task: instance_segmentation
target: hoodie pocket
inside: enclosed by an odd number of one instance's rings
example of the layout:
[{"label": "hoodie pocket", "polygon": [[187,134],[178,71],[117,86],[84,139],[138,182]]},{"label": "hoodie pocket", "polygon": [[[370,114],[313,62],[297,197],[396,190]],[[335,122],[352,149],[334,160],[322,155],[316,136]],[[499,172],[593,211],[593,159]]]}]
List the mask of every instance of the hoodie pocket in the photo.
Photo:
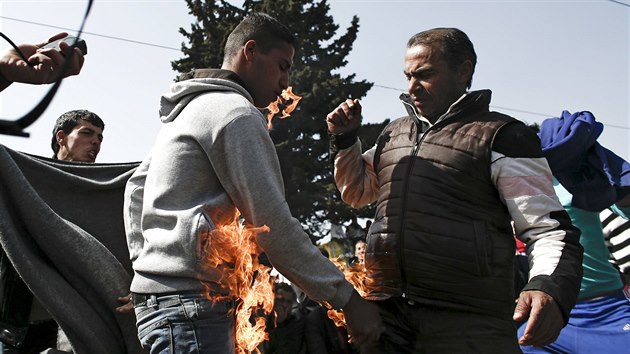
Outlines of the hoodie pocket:
[{"label": "hoodie pocket", "polygon": [[211,235],[213,230],[215,230],[215,225],[205,211],[203,211],[197,216],[196,235],[197,247],[196,253],[197,261],[202,261],[207,250],[211,245]]}]

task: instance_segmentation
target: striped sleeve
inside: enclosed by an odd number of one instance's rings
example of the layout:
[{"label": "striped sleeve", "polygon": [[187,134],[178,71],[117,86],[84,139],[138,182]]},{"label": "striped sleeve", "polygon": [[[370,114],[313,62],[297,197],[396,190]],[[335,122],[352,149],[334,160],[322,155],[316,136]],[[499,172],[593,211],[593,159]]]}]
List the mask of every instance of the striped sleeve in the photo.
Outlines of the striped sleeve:
[{"label": "striped sleeve", "polygon": [[629,212],[629,208],[618,208],[614,206],[610,209],[606,209],[601,212],[600,216],[602,223],[604,236],[611,255],[611,262],[617,266],[627,279],[630,279],[630,220],[627,219]]},{"label": "striped sleeve", "polygon": [[335,182],[341,194],[341,197],[344,202],[355,208],[359,208],[376,201],[378,194],[378,188],[377,177],[374,171],[373,163],[375,148],[372,148],[361,154],[361,142],[357,139],[354,145],[348,148],[341,150],[336,154],[334,162],[334,176]]},{"label": "striped sleeve", "polygon": [[553,188],[551,171],[546,160],[542,155],[537,137],[526,131],[527,127],[520,124],[508,131],[493,144],[491,171],[493,181],[514,222],[514,226],[518,239],[526,244],[530,270],[529,281],[523,290],[541,290],[551,295],[561,306],[566,321],[579,293],[582,274],[582,258],[583,250],[579,242],[580,231],[572,225],[571,220],[559,201]]}]

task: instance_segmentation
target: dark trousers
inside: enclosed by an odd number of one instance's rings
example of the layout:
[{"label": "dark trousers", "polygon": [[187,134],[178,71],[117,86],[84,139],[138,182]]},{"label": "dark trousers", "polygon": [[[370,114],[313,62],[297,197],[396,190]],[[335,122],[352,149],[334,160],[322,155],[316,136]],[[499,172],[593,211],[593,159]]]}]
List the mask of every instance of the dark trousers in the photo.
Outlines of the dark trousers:
[{"label": "dark trousers", "polygon": [[522,353],[517,343],[516,327],[512,320],[474,313],[448,310],[418,304],[399,297],[383,301],[375,302],[379,307],[385,330],[378,344],[369,348],[362,348],[361,354],[391,353],[402,354],[406,353],[425,354],[446,353],[450,354],[461,353],[500,353],[505,354]]}]

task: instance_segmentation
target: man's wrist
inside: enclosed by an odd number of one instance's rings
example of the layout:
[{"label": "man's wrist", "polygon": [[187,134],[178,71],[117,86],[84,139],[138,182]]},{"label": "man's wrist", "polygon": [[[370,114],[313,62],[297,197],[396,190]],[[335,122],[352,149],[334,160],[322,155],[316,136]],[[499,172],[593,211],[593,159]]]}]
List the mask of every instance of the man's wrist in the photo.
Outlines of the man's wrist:
[{"label": "man's wrist", "polygon": [[342,134],[330,134],[331,144],[333,146],[338,150],[346,149],[350,147],[355,144],[358,136],[358,129]]}]

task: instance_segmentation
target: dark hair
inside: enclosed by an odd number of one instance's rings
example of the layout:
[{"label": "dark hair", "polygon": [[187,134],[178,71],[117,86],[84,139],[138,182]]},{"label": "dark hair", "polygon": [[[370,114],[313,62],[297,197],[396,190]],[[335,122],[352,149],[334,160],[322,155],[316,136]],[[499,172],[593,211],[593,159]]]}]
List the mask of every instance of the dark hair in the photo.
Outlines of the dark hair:
[{"label": "dark hair", "polygon": [[75,127],[81,123],[81,121],[86,121],[104,130],[105,125],[101,118],[93,112],[86,110],[73,110],[62,114],[56,121],[52,134],[51,147],[54,153],[53,155],[53,159],[57,159],[57,154],[59,151],[59,145],[57,144],[56,135],[59,130],[61,130],[66,134],[70,134]]},{"label": "dark hair", "polygon": [[297,297],[297,295],[295,291],[291,285],[287,283],[283,282],[276,282],[274,288],[274,292],[277,292],[281,290],[292,294],[295,296],[293,297]]},{"label": "dark hair", "polygon": [[462,31],[456,28],[434,28],[416,34],[409,39],[407,43],[407,48],[411,48],[420,45],[430,46],[440,50],[443,57],[449,64],[451,68],[456,68],[467,60],[472,61],[472,69],[471,76],[467,84],[467,88],[471,88],[472,79],[477,61],[477,57],[472,43],[467,35]]},{"label": "dark hair", "polygon": [[248,15],[240,22],[228,36],[224,50],[224,62],[229,61],[232,57],[236,56],[241,47],[249,40],[255,40],[263,53],[266,53],[275,48],[280,48],[282,44],[286,43],[291,44],[295,43],[295,38],[288,28],[273,17],[264,13],[256,12]]}]

